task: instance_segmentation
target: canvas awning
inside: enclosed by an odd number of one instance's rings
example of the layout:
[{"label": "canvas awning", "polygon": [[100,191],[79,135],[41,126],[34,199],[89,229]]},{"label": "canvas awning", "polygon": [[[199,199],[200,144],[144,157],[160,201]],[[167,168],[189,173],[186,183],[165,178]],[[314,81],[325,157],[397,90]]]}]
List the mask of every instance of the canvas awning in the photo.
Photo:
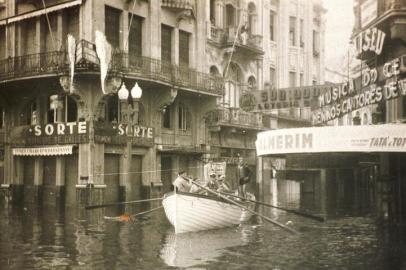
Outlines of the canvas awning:
[{"label": "canvas awning", "polygon": [[257,135],[256,145],[257,155],[273,155],[295,153],[311,153],[346,152],[406,152],[406,124],[384,124],[382,125],[346,126],[316,127],[306,128],[281,129],[262,132]]},{"label": "canvas awning", "polygon": [[13,148],[12,151],[13,155],[18,156],[52,156],[67,155],[71,155],[72,153],[73,145],[64,145],[62,146],[51,146],[43,147],[21,148]]},{"label": "canvas awning", "polygon": [[5,19],[4,19],[0,21],[0,25],[17,22],[26,19],[35,17],[40,16],[46,13],[50,13],[63,9],[78,5],[81,5],[83,0],[72,0],[74,1],[70,1],[55,5],[47,7],[45,8],[47,9],[42,9],[36,10],[22,14]]}]

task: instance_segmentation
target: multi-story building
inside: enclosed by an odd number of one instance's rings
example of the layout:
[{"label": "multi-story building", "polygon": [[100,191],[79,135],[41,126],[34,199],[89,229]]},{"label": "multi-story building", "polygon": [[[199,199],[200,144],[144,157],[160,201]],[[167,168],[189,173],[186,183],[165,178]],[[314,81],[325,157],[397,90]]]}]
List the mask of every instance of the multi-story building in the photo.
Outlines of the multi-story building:
[{"label": "multi-story building", "polygon": [[[185,170],[192,175],[200,177],[202,164],[201,157],[207,150],[208,141],[203,115],[216,107],[216,98],[221,95],[223,87],[222,78],[214,78],[208,74],[205,52],[206,48],[205,1],[157,1],[92,0],[58,1],[7,0],[0,5],[0,72],[2,155],[1,181],[3,189],[12,190],[14,199],[35,202],[39,197],[44,202],[54,202],[59,197],[64,197],[67,204],[75,204],[78,198],[115,201],[121,198],[138,198],[163,185],[163,190],[168,190],[172,181],[178,170]],[[66,42],[68,33],[77,40],[74,44]],[[104,34],[111,48],[103,40],[98,31]]]},{"label": "multi-story building", "polygon": [[[402,127],[406,117],[406,102],[404,87],[404,80],[406,73],[406,48],[405,44],[406,38],[405,26],[406,12],[406,0],[359,0],[354,2],[355,26],[354,24],[353,42],[357,52],[356,57],[361,60],[362,79],[363,83],[361,88],[357,89],[358,93],[369,93],[375,89],[375,93],[382,93],[374,102],[375,106],[372,111],[372,123],[376,124],[383,123],[391,123]],[[383,217],[397,223],[404,224],[406,217],[404,210],[406,205],[405,177],[406,173],[404,168],[405,156],[404,151],[398,151],[398,153],[386,152],[379,154],[379,180],[375,183],[378,203],[378,209]],[[381,125],[383,132],[386,125]]]},{"label": "multi-story building", "polygon": [[[255,162],[255,140],[257,132],[266,128],[270,128],[271,123],[275,123],[273,116],[262,117],[263,110],[289,107],[290,101],[294,99],[292,90],[292,96],[287,96],[285,91],[279,91],[275,89],[290,87],[318,84],[324,83],[324,52],[325,10],[320,1],[289,1],[229,0],[212,0],[206,2],[207,46],[208,66],[211,74],[224,76],[226,81],[224,95],[219,102],[219,108],[210,114],[208,119],[211,136],[211,151],[213,156],[223,160],[231,161],[227,170],[232,176],[237,156],[244,156],[253,166]],[[269,108],[256,108],[249,99],[250,93],[256,93],[256,102],[270,104]],[[266,92],[270,96],[273,90],[276,95],[273,100],[258,100],[261,92]],[[245,112],[253,109],[258,112]]]},{"label": "multi-story building", "polygon": [[83,0],[59,1],[7,0],[0,4],[0,105],[1,147],[0,180],[4,194],[12,193],[15,200],[52,202],[63,197],[69,206],[79,200],[99,200],[111,201],[148,196],[149,192],[168,191],[177,171],[184,170],[196,177],[203,177],[203,164],[210,160],[224,160],[228,163],[227,178],[232,183],[237,156],[243,156],[250,165],[255,166],[255,147],[256,133],[270,127],[270,120],[254,109],[249,93],[264,89],[268,91],[290,86],[321,84],[324,80],[324,10],[319,0],[305,1],[213,0],[209,1],[185,0],[180,1],[152,0]]}]

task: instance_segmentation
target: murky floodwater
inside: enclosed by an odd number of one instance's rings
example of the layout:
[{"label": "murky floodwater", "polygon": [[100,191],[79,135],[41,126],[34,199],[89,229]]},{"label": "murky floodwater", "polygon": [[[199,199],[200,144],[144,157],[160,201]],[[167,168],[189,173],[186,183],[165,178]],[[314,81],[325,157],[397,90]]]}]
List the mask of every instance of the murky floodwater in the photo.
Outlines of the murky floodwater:
[{"label": "murky floodwater", "polygon": [[[399,237],[382,233],[371,217],[348,217],[331,220],[323,223],[272,210],[265,213],[270,216],[300,231],[299,235],[293,235],[268,223],[264,223],[254,219],[251,223],[238,227],[195,233],[176,235],[167,220],[162,209],[145,216],[140,217],[131,222],[120,222],[103,219],[103,215],[115,215],[114,210],[104,210],[82,211],[72,210],[58,211],[54,208],[30,209],[19,208],[9,209],[3,207],[0,211],[0,269],[173,269],[178,268],[201,269],[406,269],[406,246]],[[126,211],[141,211],[141,209],[129,208]]]}]

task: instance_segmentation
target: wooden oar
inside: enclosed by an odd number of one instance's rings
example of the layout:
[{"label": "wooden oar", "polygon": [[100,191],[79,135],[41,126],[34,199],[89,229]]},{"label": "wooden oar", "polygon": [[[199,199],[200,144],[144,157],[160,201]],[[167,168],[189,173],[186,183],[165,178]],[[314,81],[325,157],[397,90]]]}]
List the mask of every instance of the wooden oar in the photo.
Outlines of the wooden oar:
[{"label": "wooden oar", "polygon": [[246,207],[222,195],[218,192],[210,189],[204,186],[203,186],[196,182],[192,180],[190,181],[197,186],[206,190],[211,193],[216,195],[232,204],[233,204],[264,219],[265,220],[286,230],[287,230],[292,233],[296,234],[299,232],[282,224],[265,216]]},{"label": "wooden oar", "polygon": [[125,222],[132,221],[134,217],[139,216],[141,215],[150,213],[157,210],[161,209],[164,206],[160,206],[155,208],[154,208],[150,210],[145,211],[134,214],[128,215],[130,214],[125,214],[115,217],[110,217],[106,216],[103,218],[109,220],[120,221]]},{"label": "wooden oar", "polygon": [[85,206],[85,209],[88,210],[99,208],[114,206],[119,205],[128,204],[144,202],[148,202],[152,201],[163,200],[163,198],[153,198],[151,199],[136,200],[132,201],[118,202],[105,204],[93,205],[91,205]]},{"label": "wooden oar", "polygon": [[217,191],[220,193],[231,197],[238,198],[242,200],[246,200],[257,204],[262,205],[280,210],[287,212],[288,212],[301,216],[315,220],[323,222],[325,221],[325,218],[323,217],[317,216],[307,213],[302,212],[292,209],[285,208],[273,205],[258,201],[254,200],[246,199],[242,197],[227,193]]}]

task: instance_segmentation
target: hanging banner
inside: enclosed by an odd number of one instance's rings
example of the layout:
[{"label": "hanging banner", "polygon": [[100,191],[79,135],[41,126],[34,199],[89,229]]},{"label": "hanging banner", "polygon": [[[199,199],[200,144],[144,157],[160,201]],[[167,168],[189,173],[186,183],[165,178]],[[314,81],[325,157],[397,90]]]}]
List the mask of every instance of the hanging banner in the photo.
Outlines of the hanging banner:
[{"label": "hanging banner", "polygon": [[106,94],[105,87],[105,81],[107,77],[108,70],[112,56],[112,49],[111,45],[107,42],[106,38],[102,32],[98,31],[96,31],[95,36],[96,52],[98,57],[100,61],[100,66],[101,86],[103,94]]},{"label": "hanging banner", "polygon": [[384,125],[356,126],[339,126],[325,127],[299,128],[274,130],[258,133],[256,143],[257,156],[296,153],[311,153],[334,152],[406,152],[406,124],[386,124]]},{"label": "hanging banner", "polygon": [[71,94],[73,91],[73,83],[75,64],[76,45],[76,41],[75,39],[72,35],[68,34],[67,43],[68,43],[67,47],[68,51],[68,56],[70,68],[70,89],[69,87]]}]

